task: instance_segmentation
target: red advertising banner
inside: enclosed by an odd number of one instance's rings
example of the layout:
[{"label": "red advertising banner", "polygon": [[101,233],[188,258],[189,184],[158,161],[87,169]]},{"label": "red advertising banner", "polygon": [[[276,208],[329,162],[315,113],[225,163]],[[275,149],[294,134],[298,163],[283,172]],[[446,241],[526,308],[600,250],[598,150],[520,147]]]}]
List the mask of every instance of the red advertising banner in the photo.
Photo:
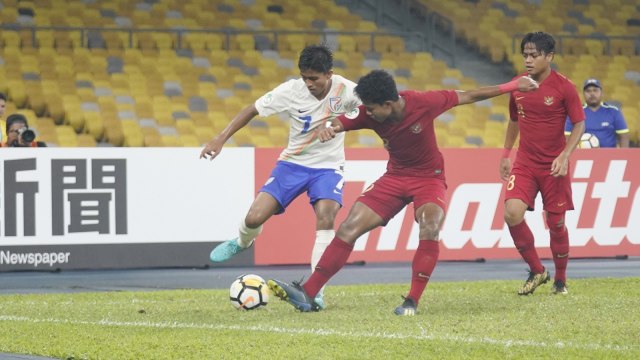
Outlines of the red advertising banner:
[{"label": "red advertising banner", "polygon": [[[571,159],[572,188],[575,210],[567,213],[566,224],[569,230],[572,257],[614,256],[619,255],[640,256],[640,152],[636,149],[576,150]],[[448,190],[448,203],[447,216],[441,232],[440,260],[455,260],[519,258],[503,219],[504,184],[499,177],[498,168],[501,149],[443,149]],[[303,194],[291,204],[284,214],[274,217],[267,222],[255,246],[255,263],[259,265],[276,264],[308,264],[315,237],[315,215],[307,197]],[[414,219],[413,206],[409,205],[384,227],[378,228],[358,239],[349,261],[385,262],[411,261],[418,242],[418,226]],[[384,173],[388,154],[383,149],[348,149],[345,172],[344,205],[337,216],[335,228],[345,219],[351,207],[364,188]],[[550,257],[549,238],[542,210],[542,200],[538,197],[535,211],[527,213],[526,219],[533,232],[542,257]],[[269,175],[280,151],[275,149],[256,149],[256,189],[260,188]]]}]

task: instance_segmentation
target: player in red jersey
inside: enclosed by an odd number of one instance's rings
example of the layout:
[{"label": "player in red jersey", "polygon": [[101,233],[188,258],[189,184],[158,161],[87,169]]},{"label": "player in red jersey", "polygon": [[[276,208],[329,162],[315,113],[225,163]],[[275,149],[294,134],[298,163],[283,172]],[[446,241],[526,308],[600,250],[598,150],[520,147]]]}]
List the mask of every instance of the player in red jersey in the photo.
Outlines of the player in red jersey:
[{"label": "player in red jersey", "polygon": [[[519,291],[520,296],[533,293],[536,288],[550,279],[549,273],[543,266],[535,249],[534,238],[524,218],[525,212],[533,209],[537,192],[541,193],[550,234],[550,245],[556,270],[552,293],[567,294],[566,271],[569,252],[568,233],[564,223],[565,211],[573,209],[569,164],[569,157],[576,147],[585,128],[585,116],[575,85],[568,79],[551,68],[556,43],[551,35],[542,32],[528,33],[521,42],[521,50],[528,76],[540,84],[538,91],[528,93],[512,92],[510,98],[510,120],[506,134],[503,157],[500,163],[501,178],[507,182],[504,217],[516,247],[520,254],[530,267],[528,278]],[[512,169],[509,154],[519,132],[520,141],[516,159]],[[564,124],[568,115],[573,125],[573,129],[567,141],[564,135]]]},{"label": "player in red jersey", "polygon": [[320,141],[328,141],[341,132],[366,128],[373,129],[382,139],[390,155],[386,173],[367,189],[352,207],[346,220],[340,225],[335,237],[319,261],[312,275],[304,285],[295,282],[290,285],[278,280],[269,280],[268,284],[275,294],[301,311],[317,311],[319,307],[312,301],[315,295],[346,262],[353,249],[354,242],[363,234],[379,226],[383,226],[408,204],[413,202],[416,220],[419,224],[419,244],[412,263],[411,288],[403,303],[394,310],[397,315],[414,315],[419,301],[439,257],[439,230],[444,220],[446,204],[446,188],[443,157],[438,148],[434,128],[434,119],[441,114],[454,106],[476,102],[518,89],[525,91],[536,89],[537,83],[527,77],[521,77],[506,84],[459,92],[451,90],[419,92],[415,91],[403,91],[398,93],[394,79],[383,70],[375,70],[360,79],[355,91],[362,101],[363,105],[346,114],[340,116],[333,126],[319,131]]}]

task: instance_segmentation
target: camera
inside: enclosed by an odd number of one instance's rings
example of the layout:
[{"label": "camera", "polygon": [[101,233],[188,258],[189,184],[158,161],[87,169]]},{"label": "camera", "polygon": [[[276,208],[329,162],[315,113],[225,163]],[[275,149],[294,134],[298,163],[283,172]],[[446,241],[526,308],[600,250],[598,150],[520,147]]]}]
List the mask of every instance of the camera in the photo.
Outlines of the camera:
[{"label": "camera", "polygon": [[6,122],[6,131],[8,139],[7,140],[6,146],[11,147],[46,147],[46,143],[39,141],[35,141],[36,137],[36,134],[33,130],[29,128],[26,117],[23,114],[17,113],[8,116]]},{"label": "camera", "polygon": [[18,129],[18,135],[21,139],[23,143],[28,144],[34,141],[36,135],[34,131],[26,127],[25,127]]}]

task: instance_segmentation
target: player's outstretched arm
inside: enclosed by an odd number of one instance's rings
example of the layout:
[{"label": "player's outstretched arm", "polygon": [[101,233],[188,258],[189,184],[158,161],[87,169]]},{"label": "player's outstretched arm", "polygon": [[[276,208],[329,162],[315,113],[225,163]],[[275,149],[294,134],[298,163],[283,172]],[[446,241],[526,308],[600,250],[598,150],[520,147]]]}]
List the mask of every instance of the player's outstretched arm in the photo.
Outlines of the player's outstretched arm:
[{"label": "player's outstretched arm", "polygon": [[211,160],[218,156],[221,151],[223,146],[229,138],[239,130],[248,124],[253,118],[259,114],[254,104],[251,104],[239,112],[225,128],[222,132],[209,141],[202,150],[200,154],[200,158],[208,158]]},{"label": "player's outstretched arm", "polygon": [[576,149],[581,137],[585,130],[585,121],[581,121],[574,124],[573,128],[570,135],[567,140],[567,143],[564,150],[560,154],[552,163],[551,170],[551,175],[555,177],[567,175],[568,171],[569,158],[572,152]]},{"label": "player's outstretched arm", "polygon": [[502,94],[511,92],[517,90],[522,92],[526,92],[535,90],[539,87],[538,83],[529,77],[523,76],[504,84],[494,86],[484,87],[467,91],[458,91],[457,93],[459,102],[458,105],[468,104],[498,96]]},{"label": "player's outstretched arm", "polygon": [[344,131],[344,128],[342,124],[338,119],[332,123],[327,123],[327,127],[323,129],[318,129],[318,136],[319,140],[323,143],[332,139],[335,138],[336,134]]}]

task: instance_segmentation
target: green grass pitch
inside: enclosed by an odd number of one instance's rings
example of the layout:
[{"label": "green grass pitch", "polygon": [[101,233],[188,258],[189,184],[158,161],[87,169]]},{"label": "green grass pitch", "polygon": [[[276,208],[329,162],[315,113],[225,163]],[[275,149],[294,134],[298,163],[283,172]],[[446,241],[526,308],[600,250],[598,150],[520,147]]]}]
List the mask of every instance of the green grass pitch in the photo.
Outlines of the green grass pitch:
[{"label": "green grass pitch", "polygon": [[67,359],[404,359],[532,358],[567,359],[640,359],[640,278],[588,279],[569,280],[569,296],[551,295],[548,283],[529,296],[515,295],[521,281],[436,282],[430,284],[414,317],[396,317],[392,310],[402,302],[400,295],[406,293],[409,284],[340,286],[327,286],[326,297],[329,309],[318,313],[301,313],[274,297],[266,308],[253,311],[236,311],[230,304],[226,290],[192,290],[11,295],[0,296],[0,352],[21,353]]}]

